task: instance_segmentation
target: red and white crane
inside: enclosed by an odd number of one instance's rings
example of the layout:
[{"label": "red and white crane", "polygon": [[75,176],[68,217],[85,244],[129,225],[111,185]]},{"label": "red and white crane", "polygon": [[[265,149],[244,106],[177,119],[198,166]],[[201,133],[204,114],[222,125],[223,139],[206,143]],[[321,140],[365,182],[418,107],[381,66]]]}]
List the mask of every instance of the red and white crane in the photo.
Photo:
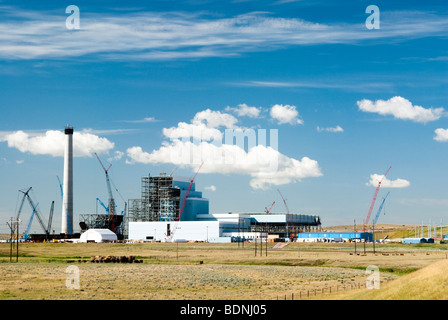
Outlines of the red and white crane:
[{"label": "red and white crane", "polygon": [[265,208],[265,213],[268,214],[269,214],[271,210],[275,203],[275,200],[271,205],[269,209],[266,207]]},{"label": "red and white crane", "polygon": [[391,168],[391,165],[389,168],[383,176],[378,182],[378,185],[376,189],[372,200],[371,203],[366,219],[364,222],[364,232],[366,231],[367,225],[376,200],[376,198],[382,182]]}]

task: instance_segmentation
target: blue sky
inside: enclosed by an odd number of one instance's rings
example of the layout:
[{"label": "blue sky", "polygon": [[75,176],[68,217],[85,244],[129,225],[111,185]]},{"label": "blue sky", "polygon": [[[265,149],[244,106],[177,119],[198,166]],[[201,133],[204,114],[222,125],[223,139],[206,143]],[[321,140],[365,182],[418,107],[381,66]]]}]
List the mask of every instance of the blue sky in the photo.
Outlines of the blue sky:
[{"label": "blue sky", "polygon": [[[290,212],[320,215],[324,225],[360,223],[366,216],[375,188],[370,175],[382,175],[392,166],[380,190],[373,217],[383,196],[390,191],[380,223],[438,223],[447,220],[448,93],[448,13],[444,1],[375,1],[193,1],[130,1],[125,4],[117,1],[76,1],[80,14],[80,30],[68,30],[66,24],[66,5],[50,1],[0,1],[0,224],[0,232],[5,232],[7,220],[15,214],[20,189],[33,187],[33,197],[46,218],[53,199],[56,203],[53,227],[59,232],[61,206],[58,177],[62,179],[63,162],[59,132],[70,123],[80,135],[75,163],[75,215],[96,212],[95,198],[108,199],[103,171],[93,153],[97,151],[105,162],[112,163],[111,176],[124,200],[140,197],[140,176],[170,171],[177,166],[176,159],[167,158],[163,146],[174,150],[179,146],[166,134],[184,126],[216,133],[229,129],[278,129],[278,150],[258,149],[257,157],[280,156],[279,175],[264,176],[261,168],[243,162],[227,166],[206,162],[197,177],[196,185],[210,201],[210,212],[262,211],[274,201],[273,212],[285,212],[278,190],[286,197]],[[368,29],[366,7],[373,3],[380,9],[380,29]],[[176,167],[175,174],[188,177],[195,175],[197,164]],[[26,224],[31,212],[26,206],[23,216]],[[120,196],[116,194],[117,202],[123,206]]]}]

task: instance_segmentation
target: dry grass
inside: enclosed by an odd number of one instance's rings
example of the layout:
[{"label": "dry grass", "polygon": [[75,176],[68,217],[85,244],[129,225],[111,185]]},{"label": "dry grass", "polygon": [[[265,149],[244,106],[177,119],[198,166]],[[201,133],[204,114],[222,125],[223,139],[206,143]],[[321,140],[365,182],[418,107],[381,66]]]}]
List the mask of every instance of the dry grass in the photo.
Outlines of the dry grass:
[{"label": "dry grass", "polygon": [[326,296],[325,299],[350,300],[448,300],[448,260],[442,260],[409,274],[392,281],[386,284],[382,284],[378,290],[372,289],[355,290],[350,292],[345,292]]},{"label": "dry grass", "polygon": [[[362,247],[358,245],[358,255],[353,254],[353,244],[290,244],[282,249],[272,249],[274,244],[268,244],[268,256],[255,256],[253,246],[248,244],[243,248],[233,244],[216,244],[194,243],[179,244],[161,243],[137,244],[74,244],[66,243],[32,244],[20,245],[21,256],[18,263],[9,263],[9,244],[0,244],[0,299],[131,299],[206,300],[223,299],[227,300],[238,299],[273,299],[296,296],[309,290],[322,290],[337,286],[350,287],[365,283],[365,268],[370,265],[379,266],[383,284],[410,272],[447,258],[443,245],[434,246],[402,246],[387,245],[376,248],[379,253],[362,255]],[[96,255],[133,255],[143,260],[143,264],[102,264],[78,263],[77,259],[87,259]],[[65,282],[68,276],[65,269],[70,265],[76,265],[80,272],[80,289],[67,289]],[[372,251],[371,246],[367,246],[367,251]]]}]

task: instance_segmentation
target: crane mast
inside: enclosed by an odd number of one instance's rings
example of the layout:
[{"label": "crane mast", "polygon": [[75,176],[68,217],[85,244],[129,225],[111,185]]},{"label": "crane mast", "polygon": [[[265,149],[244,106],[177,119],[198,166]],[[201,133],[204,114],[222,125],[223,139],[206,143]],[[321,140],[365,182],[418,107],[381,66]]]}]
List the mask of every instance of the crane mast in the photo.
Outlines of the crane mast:
[{"label": "crane mast", "polygon": [[391,192],[388,192],[382,202],[379,208],[374,221],[373,224],[373,226],[375,226],[377,222],[382,209],[385,202],[385,201],[390,193]]},{"label": "crane mast", "polygon": [[376,198],[382,182],[391,168],[391,165],[389,168],[383,176],[379,182],[378,180],[378,185],[376,189],[368,212],[366,220],[364,222],[364,231],[366,230],[368,222],[376,200]]},{"label": "crane mast", "polygon": [[186,204],[187,199],[191,190],[193,183],[197,175],[203,164],[204,163],[202,163],[194,176],[190,181],[190,183],[188,187],[185,195],[180,209],[179,210],[179,214],[177,220],[178,221],[180,221],[181,216],[183,211]]},{"label": "crane mast", "polygon": [[115,232],[114,214],[115,212],[115,201],[113,197],[112,190],[110,182],[110,180],[108,172],[112,165],[111,163],[107,169],[106,169],[102,162],[96,152],[95,154],[105,173],[106,178],[106,182],[109,196],[109,203],[108,208],[109,208],[108,212],[110,216],[112,227],[112,231]]}]

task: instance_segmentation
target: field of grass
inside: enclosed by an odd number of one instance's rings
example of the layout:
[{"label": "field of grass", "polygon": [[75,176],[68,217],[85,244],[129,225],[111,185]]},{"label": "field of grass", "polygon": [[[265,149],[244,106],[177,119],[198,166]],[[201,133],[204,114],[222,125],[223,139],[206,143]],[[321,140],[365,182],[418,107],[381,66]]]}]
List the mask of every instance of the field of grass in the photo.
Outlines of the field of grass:
[{"label": "field of grass", "polygon": [[[274,243],[268,243],[267,253],[258,249],[256,257],[253,244],[235,244],[185,243],[137,243],[133,244],[113,243],[96,244],[54,243],[29,243],[19,244],[19,263],[10,262],[8,243],[0,243],[0,299],[95,299],[99,300],[118,299],[211,300],[219,299],[258,300],[304,298],[319,293],[326,293],[316,296],[325,299],[333,296],[335,291],[355,292],[366,283],[366,266],[375,265],[380,269],[382,286],[406,276],[410,276],[415,271],[448,258],[445,245],[436,244],[414,245],[390,244],[376,246],[374,255],[372,244],[366,244],[366,254],[362,244],[357,244],[356,255],[353,243],[291,243],[281,249],[273,249]],[[107,255],[122,256],[134,256],[144,262],[136,264],[77,262],[83,260],[90,261],[90,257]],[[66,282],[68,278],[67,267],[75,265],[79,271],[80,289],[67,289]]]}]

